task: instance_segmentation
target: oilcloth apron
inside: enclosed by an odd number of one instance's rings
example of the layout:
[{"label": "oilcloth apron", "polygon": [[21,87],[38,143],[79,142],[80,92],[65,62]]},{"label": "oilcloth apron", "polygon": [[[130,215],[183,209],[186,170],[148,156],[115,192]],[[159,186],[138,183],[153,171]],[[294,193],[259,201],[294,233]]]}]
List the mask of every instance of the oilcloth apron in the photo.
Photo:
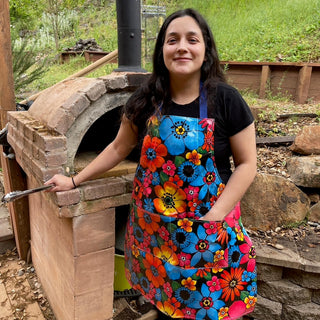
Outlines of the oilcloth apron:
[{"label": "oilcloth apron", "polygon": [[140,292],[162,312],[173,318],[196,319],[235,319],[253,311],[257,298],[255,251],[251,241],[242,224],[239,203],[221,222],[198,220],[212,207],[224,188],[216,167],[214,157],[214,119],[207,118],[207,106],[205,93],[201,89],[200,102],[200,119],[180,116],[152,116],[149,120],[147,134],[144,139],[139,165],[135,174],[131,208],[126,233],[125,258],[126,276],[132,287]]}]

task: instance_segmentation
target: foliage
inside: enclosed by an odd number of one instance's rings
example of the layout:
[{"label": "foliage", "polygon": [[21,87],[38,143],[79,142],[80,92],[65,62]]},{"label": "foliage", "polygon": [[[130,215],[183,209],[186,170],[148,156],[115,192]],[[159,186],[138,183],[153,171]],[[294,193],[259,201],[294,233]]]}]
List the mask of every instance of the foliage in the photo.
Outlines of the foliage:
[{"label": "foliage", "polygon": [[27,42],[25,41],[18,46],[14,41],[12,44],[13,70],[13,74],[15,87],[15,91],[17,92],[23,89],[41,77],[46,71],[46,67],[45,60],[37,61],[35,52],[31,50],[26,51]]}]

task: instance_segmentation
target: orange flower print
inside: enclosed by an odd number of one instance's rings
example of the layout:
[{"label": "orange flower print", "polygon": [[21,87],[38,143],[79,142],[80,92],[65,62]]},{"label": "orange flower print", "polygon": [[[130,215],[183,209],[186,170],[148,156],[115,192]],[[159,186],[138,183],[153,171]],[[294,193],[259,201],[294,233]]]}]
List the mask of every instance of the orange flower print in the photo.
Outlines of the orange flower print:
[{"label": "orange flower print", "polygon": [[202,158],[202,155],[195,150],[191,151],[193,152],[188,152],[186,155],[186,159],[188,160],[196,165],[200,165],[201,163],[200,159]]},{"label": "orange flower print", "polygon": [[166,275],[166,271],[162,263],[162,260],[156,257],[149,253],[146,253],[145,259],[143,259],[143,264],[146,270],[145,273],[149,281],[153,283],[153,285],[157,288],[158,288],[165,283],[164,279]]},{"label": "orange flower print", "polygon": [[242,276],[244,269],[240,268],[231,268],[229,273],[226,269],[221,275],[220,284],[223,291],[222,298],[223,299],[234,301],[235,297],[237,296],[239,297],[241,292],[244,288],[245,281],[244,283],[242,280]]},{"label": "orange flower print", "polygon": [[191,212],[195,212],[195,211],[197,208],[201,203],[200,199],[199,201],[198,198],[195,198],[193,199],[192,200],[188,202],[188,207],[189,207]]},{"label": "orange flower print", "polygon": [[244,235],[240,227],[235,227],[235,230],[237,235],[237,239],[243,242],[244,240]]},{"label": "orange flower print", "polygon": [[187,232],[191,232],[192,230],[192,228],[193,222],[186,218],[178,220],[177,225]]},{"label": "orange flower print", "polygon": [[257,301],[257,298],[252,296],[249,296],[244,299],[244,304],[245,302],[246,306],[247,309],[252,308],[254,307]]},{"label": "orange flower print", "polygon": [[213,150],[214,146],[214,135],[212,131],[208,131],[205,136],[204,141],[204,145],[201,147],[208,152]]},{"label": "orange flower print", "polygon": [[220,183],[218,187],[217,194],[218,198],[220,196],[223,191],[225,187],[225,184],[221,183]]},{"label": "orange flower print", "polygon": [[163,165],[165,161],[163,157],[167,155],[167,149],[165,145],[161,143],[160,139],[156,137],[151,138],[148,134],[144,139],[143,145],[142,147],[141,154],[140,163],[142,167],[147,168],[152,172],[155,172],[157,168],[159,168]]},{"label": "orange flower print", "polygon": [[155,191],[157,198],[154,199],[154,204],[157,211],[162,214],[168,216],[175,216],[179,213],[184,212],[186,208],[186,204],[185,202],[186,196],[183,190],[179,188],[176,184],[166,181],[163,186],[159,185],[155,186]]},{"label": "orange flower print", "polygon": [[178,186],[181,187],[183,184],[183,180],[180,179],[179,175],[175,175],[174,177],[169,177],[169,181],[174,183]]},{"label": "orange flower print", "polygon": [[160,221],[160,216],[154,214],[152,215],[139,208],[137,210],[138,218],[138,222],[142,230],[146,230],[148,233],[152,235],[154,232],[158,230],[159,226],[158,222]]},{"label": "orange flower print", "polygon": [[181,318],[183,317],[183,313],[179,308],[181,304],[180,303],[175,297],[169,299],[163,303],[160,301],[157,302],[157,308],[161,311],[167,315],[168,315],[173,318]]},{"label": "orange flower print", "polygon": [[157,247],[154,247],[153,250],[153,254],[158,258],[166,262],[168,262],[172,265],[178,265],[179,263],[178,257],[177,256],[171,248],[165,245],[162,245],[161,248]]},{"label": "orange flower print", "polygon": [[211,263],[206,263],[205,266],[207,268],[211,269],[211,272],[215,273],[222,272],[223,270],[222,266],[221,265],[218,260],[218,262],[213,262],[215,263],[209,262]]},{"label": "orange flower print", "polygon": [[219,310],[218,314],[219,320],[221,320],[229,316],[228,312],[229,308],[227,307],[223,307]]},{"label": "orange flower print", "polygon": [[192,291],[195,291],[196,289],[196,285],[197,281],[192,279],[191,277],[186,278],[188,279],[183,279],[181,282],[182,285]]},{"label": "orange flower print", "polygon": [[224,259],[224,250],[219,250],[215,252],[214,261],[215,262],[219,261],[223,259]]}]

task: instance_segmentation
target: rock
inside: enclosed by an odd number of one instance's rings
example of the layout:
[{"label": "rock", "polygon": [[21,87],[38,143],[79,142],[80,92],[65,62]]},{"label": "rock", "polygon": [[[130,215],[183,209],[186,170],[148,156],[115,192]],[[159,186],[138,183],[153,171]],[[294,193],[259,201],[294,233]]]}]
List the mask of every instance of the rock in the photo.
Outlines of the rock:
[{"label": "rock", "polygon": [[315,221],[320,223],[320,202],[317,203],[310,208],[310,212],[309,219],[311,221]]},{"label": "rock", "polygon": [[303,127],[296,137],[294,142],[290,148],[292,151],[303,155],[320,154],[320,125],[316,125],[318,126],[307,126]]},{"label": "rock", "polygon": [[300,157],[293,157],[287,160],[287,168],[291,179],[297,186],[301,186],[311,188],[320,188],[320,156],[304,156]]},{"label": "rock", "polygon": [[252,184],[249,188],[241,201],[242,219],[245,226],[251,229],[257,229],[265,231],[271,229],[273,230],[279,226],[292,224],[304,220],[309,211],[310,201],[306,194],[304,193],[290,181],[282,177],[268,174],[263,174],[259,173],[255,178]]}]

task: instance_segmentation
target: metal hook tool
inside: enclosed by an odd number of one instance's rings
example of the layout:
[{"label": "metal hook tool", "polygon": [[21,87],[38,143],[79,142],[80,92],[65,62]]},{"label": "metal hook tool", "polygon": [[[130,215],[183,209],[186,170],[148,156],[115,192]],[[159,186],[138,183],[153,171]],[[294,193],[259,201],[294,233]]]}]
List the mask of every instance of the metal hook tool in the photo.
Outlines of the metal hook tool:
[{"label": "metal hook tool", "polygon": [[43,185],[43,186],[32,189],[30,189],[22,191],[13,191],[3,196],[1,201],[4,203],[6,203],[17,200],[18,199],[33,193],[39,192],[53,187],[54,185],[55,184],[52,184],[48,185]]}]

